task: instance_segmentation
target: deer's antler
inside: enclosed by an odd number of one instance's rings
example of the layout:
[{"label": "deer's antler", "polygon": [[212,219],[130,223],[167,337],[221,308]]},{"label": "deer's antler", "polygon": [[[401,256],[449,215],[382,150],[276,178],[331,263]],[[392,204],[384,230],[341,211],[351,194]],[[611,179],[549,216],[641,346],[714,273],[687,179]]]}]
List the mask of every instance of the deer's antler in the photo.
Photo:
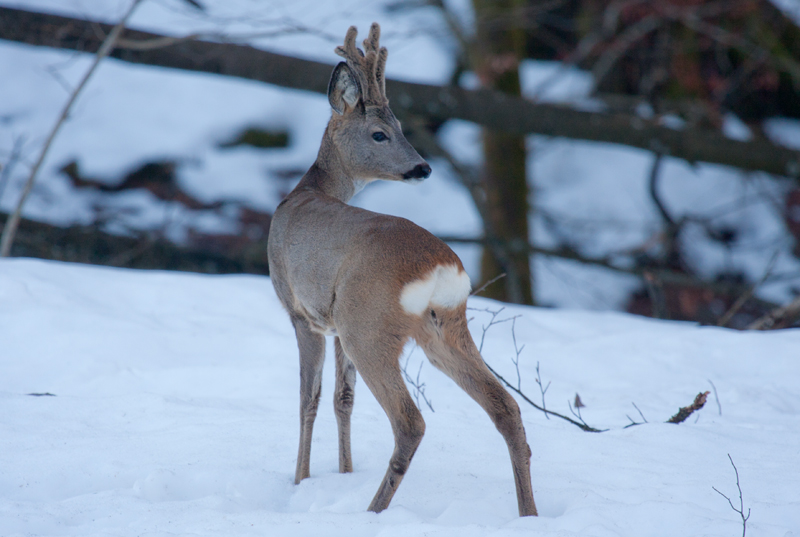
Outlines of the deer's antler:
[{"label": "deer's antler", "polygon": [[353,26],[349,28],[344,41],[344,45],[336,47],[335,51],[339,56],[343,57],[357,78],[362,90],[364,104],[385,104],[387,100],[385,93],[385,67],[388,56],[388,49],[379,45],[380,31],[380,24],[372,23],[368,37],[362,42],[367,54],[356,46],[357,27]]}]

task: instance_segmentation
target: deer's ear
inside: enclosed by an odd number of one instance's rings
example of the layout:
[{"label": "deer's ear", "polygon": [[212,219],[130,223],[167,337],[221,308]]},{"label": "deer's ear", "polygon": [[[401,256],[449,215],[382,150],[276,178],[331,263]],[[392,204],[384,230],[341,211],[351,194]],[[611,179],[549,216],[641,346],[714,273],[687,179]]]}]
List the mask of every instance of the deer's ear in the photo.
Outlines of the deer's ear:
[{"label": "deer's ear", "polygon": [[339,114],[344,114],[347,109],[353,110],[361,97],[361,89],[357,79],[352,72],[349,66],[344,62],[340,62],[334,69],[328,87],[328,99],[333,110]]}]

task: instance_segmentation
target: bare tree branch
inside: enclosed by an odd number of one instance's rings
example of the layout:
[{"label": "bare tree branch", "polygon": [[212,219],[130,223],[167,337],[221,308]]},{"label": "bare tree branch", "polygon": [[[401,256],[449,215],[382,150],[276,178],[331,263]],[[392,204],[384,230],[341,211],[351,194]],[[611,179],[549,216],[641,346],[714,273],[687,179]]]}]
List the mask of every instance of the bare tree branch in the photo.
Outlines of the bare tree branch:
[{"label": "bare tree branch", "polygon": [[[707,289],[721,294],[738,296],[748,290],[749,286],[720,281],[703,281],[689,274],[670,270],[636,266],[624,266],[612,260],[612,256],[600,257],[587,257],[572,249],[564,247],[554,249],[531,245],[515,245],[507,245],[507,247],[523,248],[529,252],[572,261],[587,265],[602,267],[616,272],[643,277],[648,273],[658,279],[661,283],[678,285],[701,289]],[[442,240],[449,243],[485,244],[492,242],[485,238],[476,238],[445,236],[438,236]],[[764,306],[770,303],[761,301]]]},{"label": "bare tree branch", "polygon": [[101,45],[96,54],[93,62],[69,98],[48,137],[37,160],[31,170],[15,210],[5,224],[0,239],[0,257],[8,257],[25,202],[33,187],[38,172],[57,134],[68,116],[72,106],[99,64],[113,49],[123,30],[125,25],[135,9],[142,0],[133,0],[129,8],[117,25],[113,27],[108,35]]},{"label": "bare tree branch", "polygon": [[[715,131],[699,129],[674,130],[631,114],[609,114],[581,111],[548,104],[539,104],[487,90],[471,91],[456,87],[442,87],[387,80],[387,91],[392,97],[394,108],[413,114],[443,120],[454,118],[471,121],[496,130],[522,134],[532,133],[619,144],[650,150],[656,145],[665,148],[664,154],[694,162],[709,162],[796,178],[800,177],[800,153],[762,139],[745,142],[730,139]],[[331,65],[276,54],[241,45],[189,40],[154,50],[115,50],[111,56],[123,61],[212,73],[255,80],[290,88],[326,93]],[[95,22],[4,7],[0,11],[0,38],[29,44],[92,52],[99,48],[101,42],[91,29]],[[126,39],[147,40],[166,37],[150,33],[127,30]],[[110,25],[98,24],[104,33],[110,31]]]},{"label": "bare tree branch", "polygon": [[[114,235],[103,231],[100,223],[62,227],[22,218],[13,244],[12,255],[54,260],[143,269],[164,269],[217,274],[269,274],[265,242],[253,242],[247,248],[229,249],[210,249],[197,245],[180,246],[162,238],[152,231],[138,232],[130,229],[132,236]],[[0,211],[0,221],[4,220],[6,215]]]},{"label": "bare tree branch", "polygon": [[664,22],[663,18],[653,15],[651,15],[643,18],[623,31],[612,44],[595,65],[593,69],[593,73],[596,85],[599,86],[602,81],[621,57],[640,39],[661,26]]}]

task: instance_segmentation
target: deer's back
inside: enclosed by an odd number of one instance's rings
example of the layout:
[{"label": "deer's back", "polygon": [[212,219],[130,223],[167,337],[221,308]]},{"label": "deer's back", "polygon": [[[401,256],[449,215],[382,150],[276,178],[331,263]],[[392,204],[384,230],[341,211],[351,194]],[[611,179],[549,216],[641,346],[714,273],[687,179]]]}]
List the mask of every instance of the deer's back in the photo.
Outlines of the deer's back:
[{"label": "deer's back", "polygon": [[291,313],[306,315],[322,332],[333,329],[333,311],[337,300],[348,300],[351,307],[367,307],[374,303],[385,309],[399,303],[400,296],[407,285],[422,280],[439,266],[453,267],[458,272],[464,272],[460,260],[446,244],[427,231],[406,219],[377,213],[350,206],[328,196],[310,191],[289,194],[276,211],[271,226],[269,240],[270,272],[281,300]]}]

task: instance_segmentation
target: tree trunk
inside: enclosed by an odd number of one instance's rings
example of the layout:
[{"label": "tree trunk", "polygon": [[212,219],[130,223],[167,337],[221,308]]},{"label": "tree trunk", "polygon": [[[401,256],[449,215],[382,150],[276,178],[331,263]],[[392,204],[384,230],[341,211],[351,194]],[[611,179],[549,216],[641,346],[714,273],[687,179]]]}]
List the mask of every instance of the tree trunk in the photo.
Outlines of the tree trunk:
[{"label": "tree trunk", "polygon": [[[506,277],[485,289],[484,296],[514,303],[533,304],[533,297],[529,254],[526,249],[513,248],[515,244],[527,245],[529,241],[528,216],[530,202],[527,181],[525,137],[520,135],[486,128],[483,133],[484,154],[485,160],[482,179],[486,194],[484,222],[487,237],[496,242],[494,247],[484,249],[481,266],[481,280],[486,281],[506,272]],[[477,27],[476,41],[471,60],[474,68],[484,87],[518,97],[521,93],[518,66],[524,53],[525,39],[524,29],[510,28],[503,22],[513,18],[513,11],[524,7],[522,0],[473,0]]]}]

